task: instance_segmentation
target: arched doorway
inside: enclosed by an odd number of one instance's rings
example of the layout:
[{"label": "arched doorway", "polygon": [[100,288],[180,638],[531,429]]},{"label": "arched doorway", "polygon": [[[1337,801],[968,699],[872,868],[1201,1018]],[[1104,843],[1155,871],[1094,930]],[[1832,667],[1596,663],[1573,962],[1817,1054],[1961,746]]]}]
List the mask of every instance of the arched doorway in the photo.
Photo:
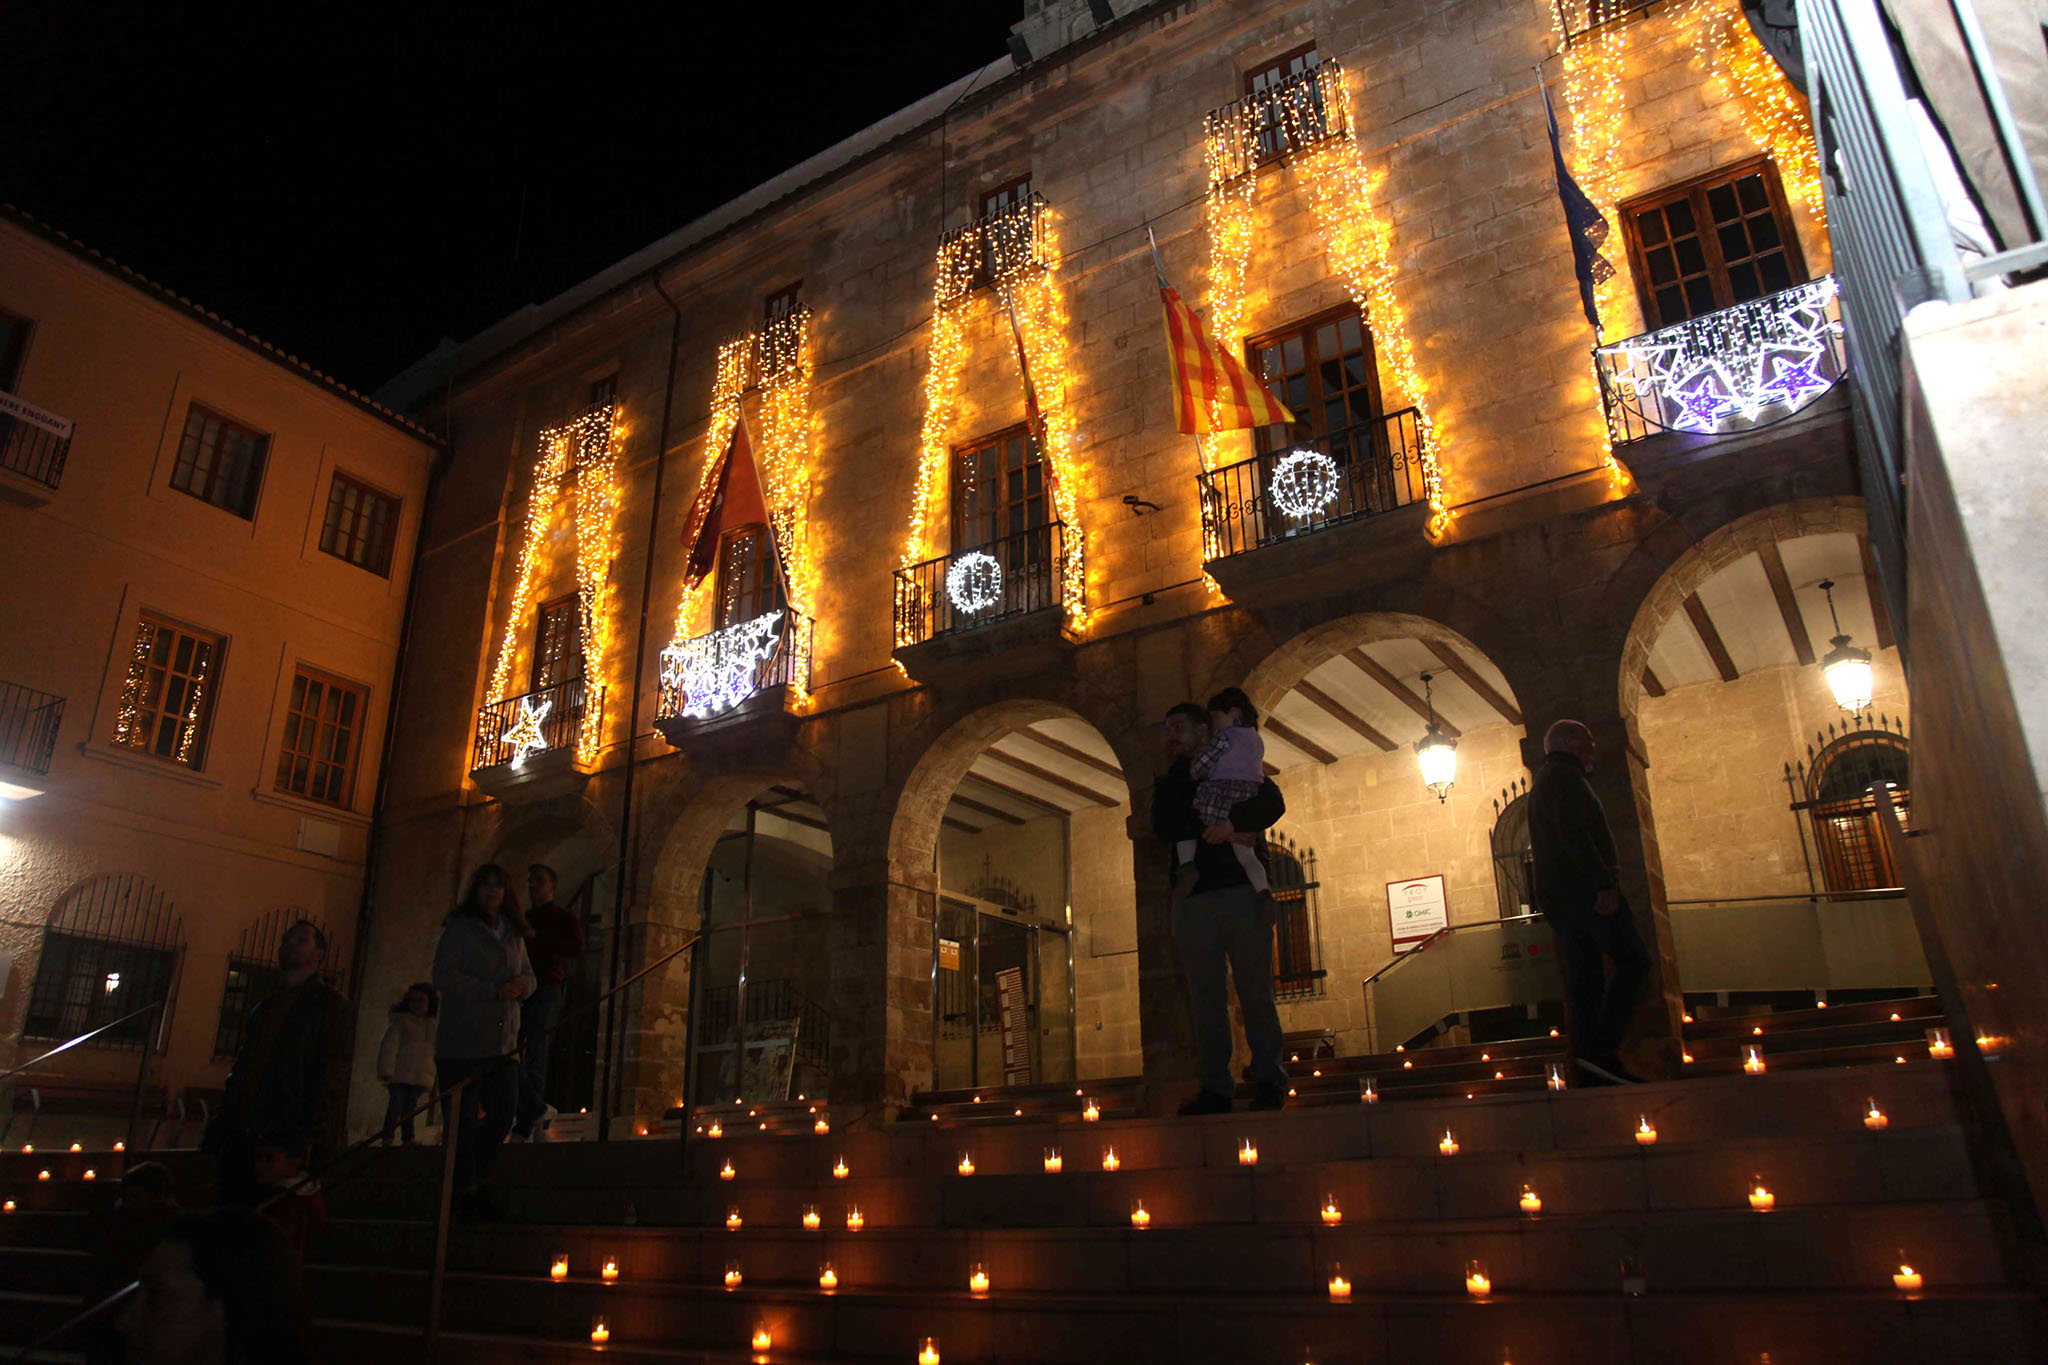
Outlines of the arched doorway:
[{"label": "arched doorway", "polygon": [[1809,814],[1816,858],[1825,893],[1842,894],[1897,889],[1901,884],[1897,853],[1879,818],[1873,785],[1887,786],[1902,823],[1908,822],[1910,810],[1909,748],[1903,722],[1866,717],[1836,733],[1834,726],[1816,737],[1823,747],[1798,766],[1806,798],[1793,806]]},{"label": "arched doorway", "polygon": [[1519,778],[1494,799],[1495,820],[1490,837],[1500,917],[1526,916],[1535,912],[1533,847],[1529,824],[1528,781]]}]

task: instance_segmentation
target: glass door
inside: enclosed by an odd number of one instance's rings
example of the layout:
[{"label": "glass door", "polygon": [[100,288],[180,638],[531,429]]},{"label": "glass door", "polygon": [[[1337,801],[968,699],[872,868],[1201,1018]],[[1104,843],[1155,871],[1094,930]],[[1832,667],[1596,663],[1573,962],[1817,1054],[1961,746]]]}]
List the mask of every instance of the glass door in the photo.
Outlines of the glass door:
[{"label": "glass door", "polygon": [[967,898],[941,895],[935,948],[934,1087],[940,1089],[1025,1085],[1073,1077],[1071,966],[1066,932],[1006,913],[986,910]]}]

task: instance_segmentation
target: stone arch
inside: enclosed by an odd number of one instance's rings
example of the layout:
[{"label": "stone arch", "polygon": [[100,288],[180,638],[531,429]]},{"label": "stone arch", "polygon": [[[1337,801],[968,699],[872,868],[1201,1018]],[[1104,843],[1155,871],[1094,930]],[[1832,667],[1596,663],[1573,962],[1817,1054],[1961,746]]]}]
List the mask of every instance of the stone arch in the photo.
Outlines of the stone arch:
[{"label": "stone arch", "polygon": [[[1315,669],[1355,647],[1397,639],[1440,640],[1492,661],[1494,653],[1451,627],[1429,617],[1397,612],[1365,612],[1335,618],[1307,629],[1274,647],[1249,673],[1241,686],[1263,714]],[[1513,678],[1508,681],[1512,700]]]}]

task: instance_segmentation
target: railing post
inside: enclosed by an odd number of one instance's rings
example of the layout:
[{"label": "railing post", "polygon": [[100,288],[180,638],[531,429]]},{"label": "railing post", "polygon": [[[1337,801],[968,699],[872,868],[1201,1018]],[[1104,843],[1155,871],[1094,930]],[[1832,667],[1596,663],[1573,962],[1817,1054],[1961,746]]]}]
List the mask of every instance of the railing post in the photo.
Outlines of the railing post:
[{"label": "railing post", "polygon": [[471,1077],[464,1077],[449,1093],[443,1106],[442,1123],[443,1157],[425,1335],[425,1359],[430,1365],[437,1357],[444,1296],[447,1249],[451,1219],[455,1168],[460,1138],[461,1109]]},{"label": "railing post", "polygon": [[163,1001],[159,1001],[148,1009],[149,1013],[145,1017],[151,1021],[151,1027],[145,1030],[125,1138],[125,1150],[130,1153],[137,1151],[137,1140],[151,1055],[155,1044],[156,1033],[161,1029]]}]

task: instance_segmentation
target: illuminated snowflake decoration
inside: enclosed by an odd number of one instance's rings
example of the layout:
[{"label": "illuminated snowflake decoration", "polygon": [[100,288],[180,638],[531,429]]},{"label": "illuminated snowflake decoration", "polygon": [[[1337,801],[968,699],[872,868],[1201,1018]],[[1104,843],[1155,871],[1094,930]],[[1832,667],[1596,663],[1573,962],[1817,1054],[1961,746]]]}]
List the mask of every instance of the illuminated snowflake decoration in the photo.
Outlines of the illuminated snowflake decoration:
[{"label": "illuminated snowflake decoration", "polygon": [[1339,492],[1339,468],[1329,455],[1310,449],[1296,449],[1277,462],[1270,479],[1269,490],[1273,503],[1284,514],[1297,520],[1307,520],[1325,515],[1336,500]]},{"label": "illuminated snowflake decoration", "polygon": [[510,750],[510,766],[515,770],[521,768],[528,757],[551,748],[542,730],[542,722],[552,708],[552,700],[542,700],[537,703],[530,697],[520,699],[517,711],[506,719],[499,737],[500,745]]},{"label": "illuminated snowflake decoration", "polygon": [[1598,349],[1600,362],[1610,385],[1623,397],[1637,402],[1645,420],[1669,429],[1708,434],[1754,426],[1766,419],[1791,415],[1831,388],[1840,378],[1839,346],[1843,331],[1835,303],[1838,286],[1831,276]]},{"label": "illuminated snowflake decoration", "polygon": [[760,665],[773,658],[780,646],[783,612],[778,610],[663,649],[661,659],[664,689],[682,698],[682,714],[700,719],[718,715],[744,702],[760,689]]},{"label": "illuminated snowflake decoration", "polygon": [[976,549],[956,558],[946,573],[946,587],[948,598],[955,609],[965,615],[977,615],[994,607],[1001,601],[1004,581],[1002,567],[994,557]]}]

